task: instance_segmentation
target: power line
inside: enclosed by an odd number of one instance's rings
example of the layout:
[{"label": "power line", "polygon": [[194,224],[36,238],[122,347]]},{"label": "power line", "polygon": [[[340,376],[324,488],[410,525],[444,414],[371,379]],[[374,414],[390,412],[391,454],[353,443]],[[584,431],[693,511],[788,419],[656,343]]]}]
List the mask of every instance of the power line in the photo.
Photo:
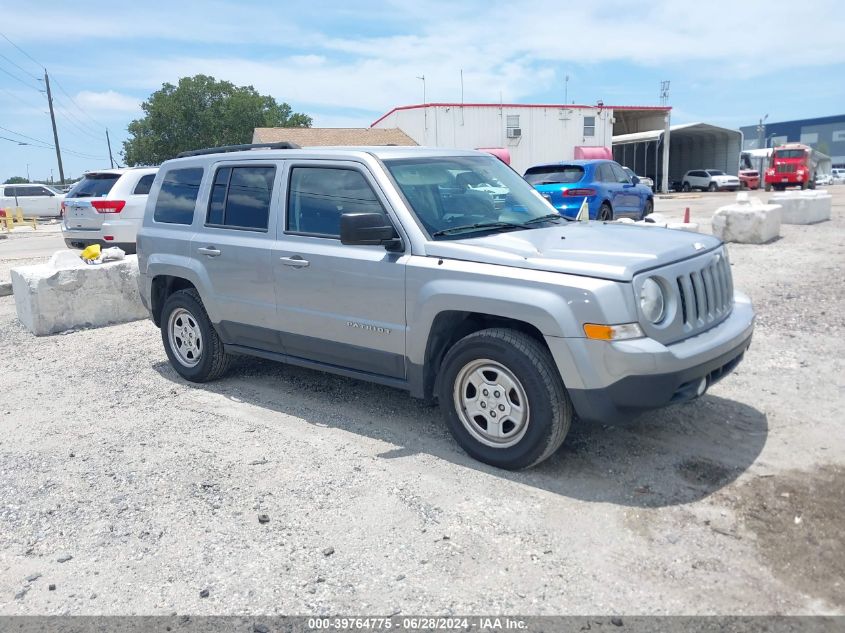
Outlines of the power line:
[{"label": "power line", "polygon": [[23,73],[36,80],[38,80],[38,77],[27,71],[11,59],[1,53],[0,52],[0,56],[4,59],[23,72]]},{"label": "power line", "polygon": [[80,132],[99,141],[103,141],[103,137],[93,132],[88,128],[83,126],[82,122],[74,116],[72,115],[70,111],[66,109],[62,110],[57,109],[56,113],[63,117],[67,123],[68,123]]},{"label": "power line", "polygon": [[38,66],[40,70],[45,70],[44,66],[16,44],[11,40],[4,34],[0,32],[0,36],[1,36],[15,48],[19,51]]},{"label": "power line", "polygon": [[0,130],[3,130],[7,132],[21,137],[29,140],[36,141],[43,144],[48,145],[52,148],[52,145],[49,144],[49,142],[26,135],[4,127],[0,126]]},{"label": "power line", "polygon": [[45,149],[53,149],[53,146],[47,146],[33,145],[32,143],[24,142],[19,140],[13,139],[0,135],[0,139],[12,142],[18,145],[31,146],[40,148]]},{"label": "power line", "polygon": [[40,92],[40,88],[28,83],[22,79],[0,66],[0,71],[1,71],[14,79],[20,83],[30,88]]},{"label": "power line", "polygon": [[39,110],[44,106],[38,106],[14,93],[8,89],[0,87],[0,91],[1,90],[19,101],[24,104],[32,108],[39,109]]},{"label": "power line", "polygon": [[[42,144],[44,149],[55,149],[54,145],[50,144],[49,142],[26,135],[4,127],[0,126],[0,130],[3,130],[7,132],[38,143]],[[64,152],[76,155],[85,158],[97,159],[102,160],[107,160],[106,157],[92,155],[65,148],[62,148]],[[20,141],[17,141],[3,137],[7,140],[11,140],[20,143]],[[22,143],[25,145],[31,145],[31,143]]]},{"label": "power line", "polygon": [[93,122],[100,128],[105,128],[106,126],[85,111],[75,100],[64,88],[60,82],[54,78],[53,81],[59,88],[62,93],[64,93],[74,106],[83,114],[87,117]]}]

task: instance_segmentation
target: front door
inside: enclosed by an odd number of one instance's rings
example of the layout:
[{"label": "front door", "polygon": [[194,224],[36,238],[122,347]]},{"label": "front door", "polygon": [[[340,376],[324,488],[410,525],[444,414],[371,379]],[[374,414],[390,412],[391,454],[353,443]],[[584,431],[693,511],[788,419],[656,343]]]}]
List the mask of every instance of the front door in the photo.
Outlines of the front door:
[{"label": "front door", "polygon": [[284,222],[279,228],[273,258],[278,319],[285,353],[296,357],[393,378],[405,378],[405,254],[390,252],[379,246],[344,246],[339,239],[341,213],[378,212],[388,214],[386,200],[364,165],[343,161],[288,161],[286,168],[287,189]]}]

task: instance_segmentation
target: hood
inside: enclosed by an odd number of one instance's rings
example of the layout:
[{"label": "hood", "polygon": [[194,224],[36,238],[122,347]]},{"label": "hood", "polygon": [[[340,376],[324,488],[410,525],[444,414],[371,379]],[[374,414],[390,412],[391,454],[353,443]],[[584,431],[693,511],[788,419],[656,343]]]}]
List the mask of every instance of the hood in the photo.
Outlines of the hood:
[{"label": "hood", "polygon": [[725,181],[738,180],[737,176],[733,176],[724,174],[722,175],[717,175],[711,176],[712,179],[718,181]]},{"label": "hood", "polygon": [[590,222],[572,222],[564,225],[494,234],[482,237],[435,241],[426,243],[427,256],[579,275],[619,281],[631,281],[634,275],[644,270],[651,269],[696,256],[718,247],[722,242],[712,236],[671,229]]}]

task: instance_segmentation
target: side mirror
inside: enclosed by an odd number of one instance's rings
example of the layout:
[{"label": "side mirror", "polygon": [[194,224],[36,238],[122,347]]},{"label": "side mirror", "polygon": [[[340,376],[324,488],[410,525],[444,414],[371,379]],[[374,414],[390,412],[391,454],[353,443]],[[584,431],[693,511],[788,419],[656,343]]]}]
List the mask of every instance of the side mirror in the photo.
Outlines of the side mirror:
[{"label": "side mirror", "polygon": [[383,246],[388,250],[399,250],[402,245],[401,239],[394,228],[381,213],[343,213],[340,218],[340,235],[341,243],[345,245],[372,245]]},{"label": "side mirror", "polygon": [[640,183],[640,179],[638,176],[634,175],[630,177],[632,178],[631,179],[633,184],[636,185]]}]

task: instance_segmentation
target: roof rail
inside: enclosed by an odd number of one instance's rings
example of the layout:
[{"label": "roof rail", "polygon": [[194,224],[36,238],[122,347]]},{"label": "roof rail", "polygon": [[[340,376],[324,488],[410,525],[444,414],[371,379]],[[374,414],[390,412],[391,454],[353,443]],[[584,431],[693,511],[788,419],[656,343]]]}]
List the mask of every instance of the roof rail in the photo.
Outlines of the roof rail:
[{"label": "roof rail", "polygon": [[272,143],[246,144],[222,146],[182,152],[177,154],[176,158],[180,158],[220,153],[224,153],[264,148],[265,149],[300,149],[300,145],[290,142],[276,142]]}]

